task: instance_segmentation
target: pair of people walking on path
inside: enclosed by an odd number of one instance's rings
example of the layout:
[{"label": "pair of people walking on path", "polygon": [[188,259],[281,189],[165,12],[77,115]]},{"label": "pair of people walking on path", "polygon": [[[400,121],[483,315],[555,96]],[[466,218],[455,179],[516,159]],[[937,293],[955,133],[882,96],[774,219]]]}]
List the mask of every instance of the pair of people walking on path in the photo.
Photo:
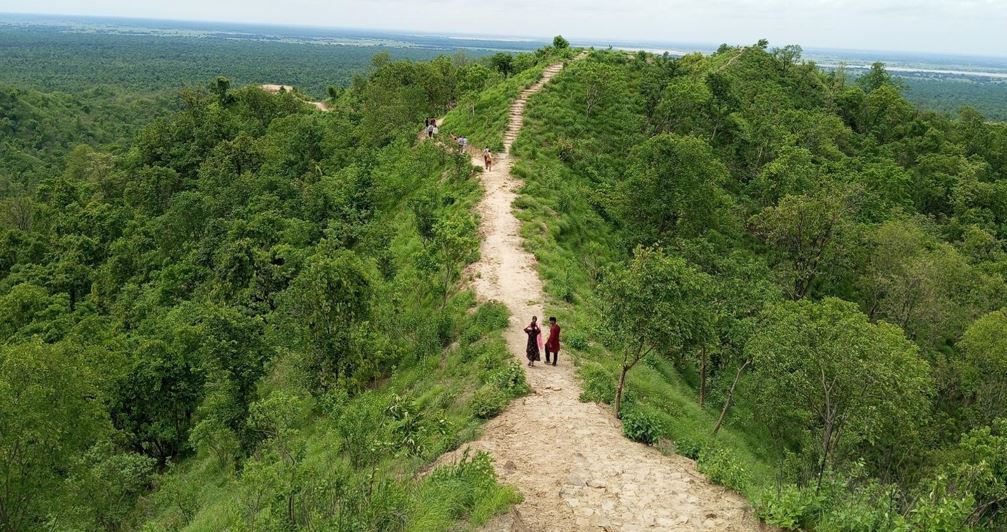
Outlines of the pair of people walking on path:
[{"label": "pair of people walking on path", "polygon": [[[427,137],[431,139],[439,133],[439,129],[436,119],[425,119],[425,130]],[[492,170],[493,162],[493,154],[489,148],[484,148],[482,154],[485,170],[488,171]],[[462,152],[466,151],[469,143],[466,137],[452,134],[451,137],[454,143],[455,142]]]},{"label": "pair of people walking on path", "polygon": [[[537,316],[533,316],[530,325],[523,330],[528,336],[527,350],[528,366],[533,367],[535,362],[541,359],[540,352],[542,348],[542,331],[537,322]],[[546,357],[546,364],[556,365],[558,361],[558,354],[560,346],[560,333],[561,329],[555,317],[549,317],[549,337],[544,345]]]}]

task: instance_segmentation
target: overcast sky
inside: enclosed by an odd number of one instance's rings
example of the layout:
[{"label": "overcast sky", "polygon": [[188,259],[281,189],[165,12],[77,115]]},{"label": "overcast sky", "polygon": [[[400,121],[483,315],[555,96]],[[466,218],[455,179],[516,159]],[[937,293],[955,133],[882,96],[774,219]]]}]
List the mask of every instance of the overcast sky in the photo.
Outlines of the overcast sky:
[{"label": "overcast sky", "polygon": [[270,23],[359,28],[418,30],[433,32],[547,37],[558,33],[577,38],[709,43],[751,43],[765,36],[774,45],[797,43],[807,47],[817,47],[1007,55],[1007,0],[481,0],[7,0],[0,0],[0,12],[44,13]]}]

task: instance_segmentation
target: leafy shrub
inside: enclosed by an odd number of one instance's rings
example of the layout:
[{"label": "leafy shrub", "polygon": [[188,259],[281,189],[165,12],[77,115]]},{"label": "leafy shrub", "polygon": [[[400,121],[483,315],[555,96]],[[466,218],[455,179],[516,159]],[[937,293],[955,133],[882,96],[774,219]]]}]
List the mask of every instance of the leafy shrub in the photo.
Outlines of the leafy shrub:
[{"label": "leafy shrub", "polygon": [[625,436],[635,441],[647,444],[654,444],[663,433],[663,427],[659,418],[655,415],[648,412],[638,410],[634,410],[626,413],[623,417],[623,432]]},{"label": "leafy shrub", "polygon": [[929,482],[927,494],[920,499],[908,516],[909,524],[909,529],[930,532],[938,532],[964,530],[969,528],[967,524],[972,513],[975,502],[975,498],[970,494],[963,495],[954,493],[948,486],[948,479],[942,475]]},{"label": "leafy shrub", "polygon": [[732,450],[718,446],[706,446],[699,454],[697,464],[698,470],[708,477],[712,482],[740,491],[750,482],[750,476],[740,460]]},{"label": "leafy shrub", "polygon": [[[574,287],[576,284],[576,280],[572,278],[568,271],[553,278],[547,280],[547,291],[562,301],[569,303],[575,303],[575,298]],[[565,209],[561,203],[555,206],[561,210]]]},{"label": "leafy shrub", "polygon": [[[844,504],[827,512],[815,526],[815,530],[826,532],[870,532],[878,530],[907,530],[907,525],[903,517],[891,509],[885,510],[876,505],[862,502]],[[913,528],[913,530],[927,530],[924,528]]]},{"label": "leafy shrub", "polygon": [[376,447],[383,441],[389,441],[387,434],[388,428],[386,423],[385,408],[376,394],[368,393],[354,398],[341,413],[335,424],[336,431],[340,438],[340,448],[350,458],[351,464],[355,467],[365,467],[370,465],[379,458]]},{"label": "leafy shrub", "polygon": [[578,374],[582,381],[582,391],[579,398],[582,402],[592,402],[610,404],[614,401],[616,382],[614,376],[603,366],[595,362],[587,362],[578,368]]},{"label": "leafy shrub", "polygon": [[485,486],[492,485],[497,478],[492,463],[492,457],[484,452],[478,452],[474,458],[469,458],[467,451],[457,464],[439,467],[431,473],[428,479],[432,483],[445,483],[455,480],[461,479],[473,486]]},{"label": "leafy shrub", "polygon": [[479,306],[469,319],[467,324],[462,334],[462,339],[468,343],[473,343],[490,333],[504,329],[508,324],[509,316],[509,312],[505,305],[496,301],[490,301]]},{"label": "leafy shrub", "polygon": [[83,458],[87,468],[77,476],[71,478],[71,484],[76,495],[84,504],[67,512],[67,518],[73,513],[81,513],[81,521],[106,525],[98,528],[107,528],[108,523],[120,523],[127,517],[135,505],[137,498],[149,490],[153,478],[156,461],[149,457],[136,453],[114,453],[112,446],[106,442],[98,445],[87,451]]},{"label": "leafy shrub", "polygon": [[334,418],[339,416],[341,412],[346,406],[350,400],[348,392],[345,388],[333,388],[328,390],[320,396],[318,403],[322,412]]},{"label": "leafy shrub", "polygon": [[190,443],[200,452],[211,454],[216,460],[218,465],[225,469],[231,466],[237,456],[240,449],[240,444],[234,431],[214,417],[210,417],[197,423],[190,433],[189,438]]},{"label": "leafy shrub", "polygon": [[787,529],[797,529],[810,527],[820,514],[823,502],[822,498],[810,489],[803,489],[791,484],[782,486],[779,490],[767,489],[754,501],[758,516],[768,524]]},{"label": "leafy shrub", "polygon": [[509,311],[503,303],[496,301],[490,301],[481,305],[472,317],[473,322],[483,327],[485,331],[495,331],[505,329],[509,322]]},{"label": "leafy shrub", "polygon": [[447,347],[454,339],[454,333],[457,329],[455,327],[455,321],[449,313],[442,313],[436,318],[437,334],[438,341],[441,347]]},{"label": "leafy shrub", "polygon": [[484,419],[490,419],[500,414],[504,409],[507,403],[508,398],[500,389],[493,385],[489,384],[483,386],[476,391],[472,400],[472,406],[474,414],[478,417]]},{"label": "leafy shrub", "polygon": [[154,496],[162,506],[171,508],[171,521],[176,529],[180,529],[191,522],[200,507],[199,486],[185,481],[182,477],[166,474],[163,480]]},{"label": "leafy shrub", "polygon": [[587,337],[583,332],[574,330],[567,333],[564,333],[562,339],[567,347],[578,350],[585,350],[588,346],[588,341]]},{"label": "leafy shrub", "polygon": [[576,145],[569,139],[564,137],[556,140],[555,147],[557,158],[566,163],[571,163],[577,160],[576,153]]},{"label": "leafy shrub", "polygon": [[494,342],[487,342],[469,346],[463,346],[463,360],[474,360],[473,369],[486,376],[495,371],[508,361],[513,358],[506,350],[506,346],[502,341],[494,345]]},{"label": "leafy shrub", "polygon": [[565,282],[560,281],[556,281],[551,284],[549,291],[561,300],[568,303],[573,303],[575,298],[573,290],[571,286]]},{"label": "leafy shrub", "polygon": [[513,360],[509,360],[504,366],[488,374],[486,378],[486,382],[495,386],[506,393],[511,398],[523,395],[529,391],[524,370],[519,363]]},{"label": "leafy shrub", "polygon": [[426,429],[426,421],[422,410],[414,402],[395,393],[385,413],[393,420],[391,445],[398,451],[413,455],[419,454],[424,450],[422,437]]},{"label": "leafy shrub", "polygon": [[677,438],[675,442],[675,453],[693,460],[697,460],[703,450],[706,446],[705,442],[687,437]]}]

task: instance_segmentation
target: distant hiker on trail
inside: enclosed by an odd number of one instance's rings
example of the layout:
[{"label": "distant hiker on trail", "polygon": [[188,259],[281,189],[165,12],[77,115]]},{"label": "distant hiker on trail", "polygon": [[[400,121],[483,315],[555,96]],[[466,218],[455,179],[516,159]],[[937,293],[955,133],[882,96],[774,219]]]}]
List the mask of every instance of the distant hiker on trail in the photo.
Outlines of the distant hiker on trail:
[{"label": "distant hiker on trail", "polygon": [[540,360],[539,339],[540,341],[541,330],[537,323],[537,316],[533,316],[530,325],[523,330],[528,335],[527,350],[528,366],[530,367],[534,366],[534,362]]},{"label": "distant hiker on trail", "polygon": [[433,124],[428,122],[428,124],[426,130],[428,137],[429,138],[433,138],[437,131],[437,127]]},{"label": "distant hiker on trail", "polygon": [[493,159],[492,154],[489,148],[484,148],[483,153],[484,165],[486,170],[489,171],[492,169]]},{"label": "distant hiker on trail", "polygon": [[558,359],[558,354],[560,346],[560,328],[555,317],[550,317],[549,320],[550,324],[549,337],[545,344],[545,350],[546,364],[550,364],[550,352],[552,355],[552,365],[556,366]]},{"label": "distant hiker on trail", "polygon": [[459,136],[457,139],[458,144],[462,151],[463,152],[465,152],[468,144],[468,139],[464,136]]}]

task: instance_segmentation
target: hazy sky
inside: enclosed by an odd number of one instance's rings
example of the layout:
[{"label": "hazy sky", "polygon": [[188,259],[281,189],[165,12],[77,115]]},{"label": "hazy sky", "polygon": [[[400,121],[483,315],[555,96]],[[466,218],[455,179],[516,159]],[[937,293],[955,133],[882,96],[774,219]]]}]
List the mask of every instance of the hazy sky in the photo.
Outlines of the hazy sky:
[{"label": "hazy sky", "polygon": [[824,47],[1007,55],[1007,0],[481,0],[0,0],[0,12],[22,12],[272,23],[357,28],[420,30],[432,32],[506,35],[543,37],[560,33],[569,37],[707,43],[751,43],[765,36],[774,45],[797,43],[807,47]]}]

